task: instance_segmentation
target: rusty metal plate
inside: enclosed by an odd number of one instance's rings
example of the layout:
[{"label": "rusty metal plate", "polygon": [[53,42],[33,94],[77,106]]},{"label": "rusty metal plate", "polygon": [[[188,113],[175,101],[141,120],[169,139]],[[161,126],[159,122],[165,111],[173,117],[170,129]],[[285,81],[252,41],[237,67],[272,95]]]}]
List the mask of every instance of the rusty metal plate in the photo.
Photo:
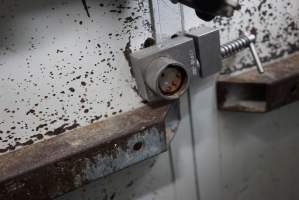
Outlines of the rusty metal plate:
[{"label": "rusty metal plate", "polygon": [[260,74],[255,70],[248,71],[237,75],[231,75],[221,76],[217,82],[217,97],[218,107],[220,110],[241,112],[254,112],[261,113],[270,111],[291,103],[299,100],[299,53],[296,53],[288,57],[267,65],[265,68],[266,72],[264,74]]},{"label": "rusty metal plate", "polygon": [[167,147],[167,135],[170,130],[166,128],[165,123],[167,113],[171,110],[171,106],[167,104],[152,107],[146,106],[141,108],[89,126],[77,129],[56,137],[15,151],[4,155],[0,156],[0,199],[10,200],[11,199],[33,200],[52,199],[58,196],[75,189],[96,179],[103,177],[166,151]]}]

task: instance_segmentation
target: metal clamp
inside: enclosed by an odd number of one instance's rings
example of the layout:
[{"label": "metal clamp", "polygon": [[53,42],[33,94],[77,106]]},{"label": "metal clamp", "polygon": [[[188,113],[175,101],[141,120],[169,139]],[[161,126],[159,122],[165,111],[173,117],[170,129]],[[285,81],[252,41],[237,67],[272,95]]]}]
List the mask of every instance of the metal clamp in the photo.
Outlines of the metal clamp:
[{"label": "metal clamp", "polygon": [[256,41],[256,36],[252,34],[248,35],[244,35],[237,39],[221,46],[220,48],[222,57],[225,58],[229,57],[249,47],[256,63],[257,69],[259,73],[264,73],[264,69],[261,62],[259,58],[255,47],[254,44]]},{"label": "metal clamp", "polygon": [[255,49],[254,44],[256,39],[254,35],[242,36],[238,39],[221,46],[220,43],[220,35],[219,30],[207,27],[202,27],[199,29],[191,32],[152,46],[133,53],[129,56],[133,71],[133,74],[136,80],[138,91],[141,97],[149,103],[165,100],[175,100],[180,98],[184,92],[188,90],[192,76],[197,76],[204,78],[217,73],[222,69],[222,60],[239,52],[248,47],[250,48],[257,65],[258,71],[261,73],[265,72]]}]

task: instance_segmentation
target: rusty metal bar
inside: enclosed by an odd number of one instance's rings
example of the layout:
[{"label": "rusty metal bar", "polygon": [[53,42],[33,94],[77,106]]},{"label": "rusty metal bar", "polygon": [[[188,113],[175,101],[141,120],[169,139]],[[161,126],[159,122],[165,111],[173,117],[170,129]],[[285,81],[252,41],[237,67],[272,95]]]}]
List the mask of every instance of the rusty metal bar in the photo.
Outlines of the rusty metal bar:
[{"label": "rusty metal bar", "polygon": [[13,199],[40,200],[53,198],[75,189],[96,179],[103,177],[166,151],[167,147],[167,140],[165,123],[165,119],[171,105],[164,104],[159,106],[152,107],[146,106],[119,116],[81,128],[77,129],[56,137],[21,149],[4,155],[0,156],[0,199],[10,200]]},{"label": "rusty metal bar", "polygon": [[253,70],[236,75],[221,76],[217,82],[217,94],[218,108],[225,111],[246,112],[251,112],[262,113],[270,111],[299,100],[299,52],[286,58],[267,65],[264,74],[260,74]]}]

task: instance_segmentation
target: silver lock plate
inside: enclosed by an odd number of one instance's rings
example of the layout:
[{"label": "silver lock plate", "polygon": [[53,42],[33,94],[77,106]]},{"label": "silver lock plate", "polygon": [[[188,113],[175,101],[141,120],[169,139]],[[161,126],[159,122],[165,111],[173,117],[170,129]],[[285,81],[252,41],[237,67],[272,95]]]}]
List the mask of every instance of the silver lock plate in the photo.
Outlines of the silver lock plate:
[{"label": "silver lock plate", "polygon": [[221,70],[222,66],[222,59],[220,49],[220,35],[218,30],[216,29],[211,28],[207,27],[202,27],[199,29],[188,33],[185,35],[194,39],[195,46],[197,58],[200,62],[199,75],[204,78],[212,75],[219,72]]},{"label": "silver lock plate", "polygon": [[188,87],[192,75],[192,71],[197,68],[196,54],[193,39],[184,36],[181,36],[171,39],[161,44],[156,45],[131,54],[130,59],[134,75],[136,80],[139,93],[143,99],[149,102],[153,102],[163,100],[173,100],[179,98]]}]

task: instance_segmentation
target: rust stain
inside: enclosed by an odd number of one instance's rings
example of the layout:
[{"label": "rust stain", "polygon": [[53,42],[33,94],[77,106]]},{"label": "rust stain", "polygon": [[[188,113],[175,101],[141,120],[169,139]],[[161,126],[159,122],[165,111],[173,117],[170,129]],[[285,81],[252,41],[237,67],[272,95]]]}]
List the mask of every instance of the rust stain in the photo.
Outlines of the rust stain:
[{"label": "rust stain", "polygon": [[[100,155],[108,155],[113,159],[118,156],[118,150],[114,148],[116,144],[119,149],[127,151],[127,140],[136,133],[140,133],[152,127],[156,127],[161,133],[166,134],[165,131],[164,119],[169,109],[169,104],[160,104],[151,107],[147,106],[135,110],[109,119],[104,121],[95,123],[83,128],[79,128],[70,132],[56,137],[15,151],[4,155],[0,156],[0,199],[29,199],[49,199],[60,194],[70,191],[90,181],[84,178],[84,171],[88,163],[95,163],[94,158]],[[76,177],[80,177],[80,181],[76,183]]]}]

